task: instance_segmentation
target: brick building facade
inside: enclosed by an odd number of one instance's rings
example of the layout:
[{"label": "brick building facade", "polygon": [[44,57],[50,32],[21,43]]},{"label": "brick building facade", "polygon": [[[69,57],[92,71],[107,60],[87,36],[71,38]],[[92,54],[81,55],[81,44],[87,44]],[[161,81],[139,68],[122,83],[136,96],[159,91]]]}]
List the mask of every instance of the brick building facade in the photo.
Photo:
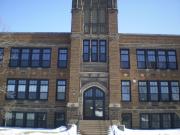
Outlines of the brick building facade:
[{"label": "brick building facade", "polygon": [[179,68],[180,58],[180,36],[170,35],[126,34],[118,33],[118,29],[117,16],[118,12],[117,7],[117,0],[73,0],[72,5],[72,20],[71,33],[0,33],[0,84],[1,88],[0,101],[0,108],[1,112],[0,119],[0,124],[6,126],[29,127],[42,127],[53,128],[63,124],[75,122],[79,119],[86,120],[119,120],[121,124],[125,124],[128,128],[141,128],[145,129],[152,128],[175,128],[180,127],[180,72]]}]

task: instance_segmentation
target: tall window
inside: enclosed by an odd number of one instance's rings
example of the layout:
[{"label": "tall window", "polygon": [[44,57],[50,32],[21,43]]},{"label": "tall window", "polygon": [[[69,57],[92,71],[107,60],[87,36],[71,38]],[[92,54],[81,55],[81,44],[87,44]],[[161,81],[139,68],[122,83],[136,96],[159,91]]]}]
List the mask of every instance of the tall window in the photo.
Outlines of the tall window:
[{"label": "tall window", "polygon": [[106,40],[84,40],[83,43],[83,61],[86,62],[106,62]]},{"label": "tall window", "polygon": [[152,69],[156,68],[156,61],[155,50],[148,50],[147,53],[147,68]]},{"label": "tall window", "polygon": [[130,67],[129,54],[129,49],[120,49],[120,60],[121,68],[124,69],[129,69]]},{"label": "tall window", "polygon": [[60,48],[59,51],[58,65],[59,68],[67,68],[68,60],[68,52],[67,48]]},{"label": "tall window", "polygon": [[171,83],[170,81],[171,94],[172,94],[171,97],[172,101],[179,101],[180,99],[180,89],[179,82],[177,81],[172,81]]},{"label": "tall window", "polygon": [[132,114],[130,113],[123,113],[122,116],[122,124],[125,125],[126,128],[132,128]]},{"label": "tall window", "polygon": [[10,67],[41,67],[46,68],[50,67],[51,57],[50,58],[51,53],[51,49],[49,48],[12,48],[11,51],[10,63]]},{"label": "tall window", "polygon": [[176,51],[175,50],[171,50],[167,52],[167,56],[168,66],[169,69],[177,69],[177,64],[176,55]]},{"label": "tall window", "polygon": [[65,113],[63,112],[59,112],[55,113],[55,127],[59,127],[63,125],[65,125]]},{"label": "tall window", "polygon": [[47,114],[45,113],[37,113],[37,127],[40,128],[46,128]]},{"label": "tall window", "polygon": [[66,96],[66,80],[58,80],[57,83],[57,92],[56,99],[59,100],[65,100]]},{"label": "tall window", "polygon": [[150,127],[149,124],[150,119],[148,114],[140,114],[140,127],[143,129],[148,129]]},{"label": "tall window", "polygon": [[160,118],[159,114],[151,114],[151,128],[155,129],[159,129],[160,127]]},{"label": "tall window", "polygon": [[145,81],[140,81],[138,82],[139,96],[139,100],[142,101],[147,101],[148,99],[148,89],[147,82]]},{"label": "tall window", "polygon": [[166,81],[161,81],[160,84],[160,89],[161,95],[160,93],[161,97],[161,101],[169,101],[169,89],[168,82]]},{"label": "tall window", "polygon": [[0,48],[0,63],[1,65],[3,61],[4,49],[2,48]]},{"label": "tall window", "polygon": [[122,97],[122,101],[129,101],[127,102],[131,101],[131,90],[130,81],[123,81],[125,80],[121,81],[121,89]]},{"label": "tall window", "polygon": [[172,119],[171,114],[162,114],[162,128],[164,129],[168,129],[172,128],[171,121],[172,123]]},{"label": "tall window", "polygon": [[99,43],[99,61],[102,62],[106,62],[106,41],[104,40],[100,40]]},{"label": "tall window", "polygon": [[17,98],[20,99],[25,99],[26,97],[26,89],[27,83],[26,85],[26,80],[19,80],[18,83],[18,89]]},{"label": "tall window", "polygon": [[83,61],[85,62],[89,62],[90,60],[90,40],[84,40],[83,43]]},{"label": "tall window", "polygon": [[158,55],[157,58],[157,68],[162,69],[166,69],[167,67],[166,63],[167,63],[166,57],[166,53],[165,50],[158,50],[157,55]]},{"label": "tall window", "polygon": [[37,98],[37,91],[38,81],[36,80],[30,80],[29,83],[29,87],[28,91],[29,91],[28,95],[28,99],[32,99],[33,100]]},{"label": "tall window", "polygon": [[35,113],[27,113],[26,116],[26,123],[25,127],[31,127],[31,128],[35,127]]},{"label": "tall window", "polygon": [[47,100],[48,98],[48,80],[14,80],[10,79],[8,80],[7,81],[7,89],[6,98],[9,99],[15,99],[28,100],[26,99],[33,100]]},{"label": "tall window", "polygon": [[143,50],[138,50],[136,51],[137,55],[137,65],[138,69],[145,69],[146,67],[146,62],[145,51]]},{"label": "tall window", "polygon": [[158,95],[159,91],[158,93],[158,85],[157,81],[151,81],[149,82],[150,96],[150,100],[153,101],[158,101],[159,100]]},{"label": "tall window", "polygon": [[91,43],[91,61],[93,62],[97,62],[98,60],[98,41],[96,40],[92,40]]}]

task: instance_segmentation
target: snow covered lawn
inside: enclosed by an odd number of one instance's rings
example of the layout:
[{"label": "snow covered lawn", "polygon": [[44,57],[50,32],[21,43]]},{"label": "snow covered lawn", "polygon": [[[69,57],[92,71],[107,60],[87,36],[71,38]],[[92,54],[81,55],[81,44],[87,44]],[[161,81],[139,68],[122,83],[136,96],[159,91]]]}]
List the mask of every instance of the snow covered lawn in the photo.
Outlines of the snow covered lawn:
[{"label": "snow covered lawn", "polygon": [[0,127],[0,135],[77,135],[77,127],[76,125],[72,125],[72,127],[71,128],[67,130],[67,128],[66,127],[62,127],[55,129],[33,129],[23,128],[25,129],[21,128],[8,128]]},{"label": "snow covered lawn", "polygon": [[[118,126],[113,125],[115,126],[110,127],[109,131],[109,135],[180,135],[180,129],[176,129],[162,130],[136,130],[126,129],[126,127],[124,131],[119,130],[117,127]],[[113,134],[114,133],[116,134]]]}]

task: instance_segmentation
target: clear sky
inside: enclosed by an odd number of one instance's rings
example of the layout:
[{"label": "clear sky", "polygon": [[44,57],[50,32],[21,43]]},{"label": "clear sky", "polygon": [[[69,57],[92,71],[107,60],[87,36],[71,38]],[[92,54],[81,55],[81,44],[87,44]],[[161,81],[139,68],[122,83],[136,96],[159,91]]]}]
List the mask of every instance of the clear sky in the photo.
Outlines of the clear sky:
[{"label": "clear sky", "polygon": [[[2,27],[6,29],[3,31],[16,32],[70,32],[71,28],[71,0],[0,0],[0,29],[2,32]],[[118,17],[119,33],[137,33],[158,34],[176,34],[180,35],[180,0],[118,0],[118,7],[119,13]]]}]

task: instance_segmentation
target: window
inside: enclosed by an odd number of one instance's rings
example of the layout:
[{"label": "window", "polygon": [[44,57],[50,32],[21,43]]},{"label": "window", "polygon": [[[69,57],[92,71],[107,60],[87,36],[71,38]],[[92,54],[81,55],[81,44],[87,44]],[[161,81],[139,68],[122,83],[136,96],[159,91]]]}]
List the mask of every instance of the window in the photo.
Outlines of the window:
[{"label": "window", "polygon": [[46,128],[46,126],[47,114],[43,112],[35,112],[37,113],[29,112],[6,112],[5,115],[4,126],[7,127],[20,127],[37,128]]},{"label": "window", "polygon": [[32,99],[32,100],[37,98],[37,84],[38,86],[37,82],[39,81],[35,80],[30,80],[29,83],[29,90],[28,99]]},{"label": "window", "polygon": [[40,100],[44,100],[48,99],[48,81],[46,80],[41,80],[40,83],[40,98],[39,96]]},{"label": "window", "polygon": [[162,102],[167,101],[179,101],[180,99],[180,94],[179,81],[138,81],[139,98],[139,101],[158,101]]},{"label": "window", "polygon": [[10,67],[41,67],[46,68],[50,67],[51,55],[51,49],[49,48],[12,48],[11,51],[10,63]]},{"label": "window", "polygon": [[90,60],[90,41],[88,40],[84,40],[83,43],[83,61],[85,62],[89,62]]},{"label": "window", "polygon": [[65,100],[66,96],[66,80],[58,80],[57,83],[57,97],[56,95],[57,100]]},{"label": "window", "polygon": [[93,62],[97,62],[98,60],[98,41],[96,40],[92,40],[91,43],[92,41],[91,46],[91,61]]},{"label": "window", "polygon": [[99,61],[102,62],[106,62],[106,41],[104,40],[100,40],[99,43]]},{"label": "window", "polygon": [[172,121],[171,118],[171,114],[162,114],[162,128],[167,129],[168,129],[172,128],[171,121]]},{"label": "window", "polygon": [[177,81],[172,81],[171,83],[170,81],[171,93],[172,94],[171,97],[172,101],[179,101],[180,99],[180,91],[179,82]]},{"label": "window", "polygon": [[56,113],[55,114],[55,126],[56,128],[61,126],[64,125],[65,125],[65,113],[63,112],[58,112]]},{"label": "window", "polygon": [[120,49],[120,60],[121,68],[124,69],[129,69],[130,67],[129,54],[129,49]]},{"label": "window", "polygon": [[16,93],[16,89],[15,87],[16,85],[16,81],[14,80],[8,80],[7,85],[7,89],[6,98],[11,99],[15,99],[16,98],[16,94],[15,96]]},{"label": "window", "polygon": [[106,62],[106,40],[98,40],[100,41],[96,40],[84,40],[83,43],[83,62]]},{"label": "window", "polygon": [[165,50],[158,50],[157,55],[158,55],[157,58],[157,68],[160,69],[166,69],[167,67],[166,63],[167,63],[166,57],[166,53]]},{"label": "window", "polygon": [[161,95],[160,93],[161,97],[161,101],[169,101],[169,89],[168,82],[166,81],[161,81],[160,84],[160,89]]},{"label": "window", "polygon": [[158,93],[158,85],[157,81],[151,81],[149,82],[150,96],[150,100],[153,101],[158,101],[159,100],[158,95],[159,91]]},{"label": "window", "polygon": [[26,97],[26,88],[27,84],[26,86],[26,80],[19,80],[18,83],[18,89],[17,98],[20,99],[25,99]]},{"label": "window", "polygon": [[19,66],[24,67],[28,67],[29,66],[30,54],[30,49],[22,49],[21,60],[20,64],[22,64]]},{"label": "window", "polygon": [[148,91],[147,82],[145,81],[140,81],[138,82],[139,96],[139,100],[142,101],[147,101],[148,99]]},{"label": "window", "polygon": [[131,99],[131,92],[130,81],[121,81],[121,89],[122,97],[122,101],[130,101]]},{"label": "window", "polygon": [[13,114],[11,112],[7,112],[6,114],[5,112],[5,119],[4,126],[7,127],[11,127],[13,124]]},{"label": "window", "polygon": [[150,127],[149,124],[149,115],[147,114],[140,114],[140,127],[143,129],[148,129]]},{"label": "window", "polygon": [[138,50],[136,51],[137,55],[137,65],[138,69],[145,69],[146,67],[146,62],[145,51],[143,50]]},{"label": "window", "polygon": [[151,128],[154,129],[159,129],[160,127],[160,115],[158,114],[151,114]]},{"label": "window", "polygon": [[130,113],[123,113],[122,116],[122,124],[125,125],[126,128],[132,128],[132,114]]},{"label": "window", "polygon": [[58,65],[59,68],[67,68],[68,55],[68,51],[67,48],[60,48],[59,51]]},{"label": "window", "polygon": [[1,65],[3,61],[4,49],[2,48],[0,48],[0,63]]},{"label": "window", "polygon": [[168,68],[171,69],[177,69],[177,64],[176,55],[176,51],[172,50],[170,51],[168,51],[167,54]]},{"label": "window", "polygon": [[180,127],[180,123],[177,123],[177,127],[176,128],[175,122],[176,124],[176,120],[180,119],[179,118],[175,113],[144,113],[146,114],[142,113],[144,114],[140,114],[140,128],[145,129],[164,129],[177,128]]},{"label": "window", "polygon": [[26,127],[30,127],[31,128],[35,127],[35,113],[27,113],[26,116]]},{"label": "window", "polygon": [[47,100],[48,98],[48,80],[14,80],[10,79],[8,80],[7,81],[7,89],[6,98],[9,99],[15,99],[28,100],[26,99],[33,100]]},{"label": "window", "polygon": [[23,127],[24,122],[23,124],[23,122],[24,114],[22,113],[16,113],[15,116],[15,127]]},{"label": "window", "polygon": [[164,50],[160,49],[154,50],[142,49],[138,49],[136,50],[137,60],[137,65],[138,69],[176,69],[178,68],[176,56],[176,51],[174,50]]},{"label": "window", "polygon": [[46,122],[47,118],[45,117],[47,117],[46,113],[38,113],[37,116],[37,127],[40,128],[46,128]]},{"label": "window", "polygon": [[156,67],[156,61],[155,50],[148,50],[147,53],[147,68],[150,69],[155,69]]}]

